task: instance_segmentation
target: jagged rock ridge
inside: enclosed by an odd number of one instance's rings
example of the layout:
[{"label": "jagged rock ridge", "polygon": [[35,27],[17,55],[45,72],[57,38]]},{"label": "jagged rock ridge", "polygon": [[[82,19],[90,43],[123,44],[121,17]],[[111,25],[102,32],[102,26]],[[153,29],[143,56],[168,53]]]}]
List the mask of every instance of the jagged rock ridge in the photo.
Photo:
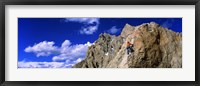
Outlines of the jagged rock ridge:
[{"label": "jagged rock ridge", "polygon": [[[90,46],[87,52],[86,58],[82,61],[73,66],[73,68],[182,68],[182,33],[177,33],[166,28],[160,27],[157,23],[153,22],[149,22],[151,23],[147,23],[137,26],[132,26],[128,24],[125,25],[120,35],[119,36],[115,36],[104,33],[105,34],[100,34],[99,38],[95,41],[94,45]],[[127,55],[126,50],[126,42],[128,41],[135,45],[134,46],[134,52],[133,52],[129,55]]]}]

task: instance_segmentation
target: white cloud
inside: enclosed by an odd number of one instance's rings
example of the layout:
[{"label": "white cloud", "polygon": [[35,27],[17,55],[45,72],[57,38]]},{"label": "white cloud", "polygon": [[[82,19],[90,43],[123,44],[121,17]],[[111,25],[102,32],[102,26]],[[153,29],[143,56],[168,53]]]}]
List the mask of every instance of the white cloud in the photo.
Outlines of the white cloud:
[{"label": "white cloud", "polygon": [[62,61],[68,59],[70,59],[70,57],[68,57],[68,56],[64,54],[61,54],[57,56],[53,56],[52,60],[55,61]]},{"label": "white cloud", "polygon": [[81,28],[80,33],[83,34],[90,35],[97,31],[98,29],[98,27],[100,23],[99,21],[101,20],[98,18],[67,18],[66,17],[65,22],[75,22],[82,23],[85,25]]},{"label": "white cloud", "polygon": [[89,35],[94,33],[96,30],[97,32],[98,26],[90,26],[88,27],[82,28],[80,31],[81,34],[85,34]]},{"label": "white cloud", "polygon": [[[61,47],[55,46],[53,45],[55,44],[54,42],[50,42],[44,41],[34,45],[35,46],[30,47],[30,46],[25,49],[25,52],[30,52],[35,53],[37,57],[42,56],[49,56],[50,54],[55,55],[52,57],[52,61],[54,62],[28,62],[22,61],[18,63],[19,68],[20,67],[27,68],[42,68],[47,67],[52,68],[69,67],[70,67],[79,62],[83,60],[85,58],[89,45],[90,47],[93,43],[88,42],[84,44],[82,44],[70,45],[72,44],[69,40],[65,40],[62,44]],[[58,61],[63,61],[61,62],[56,62]],[[56,55],[57,54],[59,55]],[[63,62],[64,61],[66,62]]]},{"label": "white cloud", "polygon": [[84,44],[81,44],[71,45],[71,42],[69,40],[65,40],[62,44],[62,46],[60,48],[60,53],[62,54],[53,57],[52,60],[55,61],[65,61],[66,63],[67,64],[71,66],[81,61],[85,58],[88,48],[88,47],[92,45],[92,43],[88,42]]},{"label": "white cloud", "polygon": [[82,61],[84,59],[81,58],[79,58],[73,61],[69,60],[66,60],[66,62],[33,62],[19,61],[18,64],[18,68],[70,68],[76,64],[77,63]]},{"label": "white cloud", "polygon": [[64,68],[71,67],[66,65],[69,65],[64,63],[66,62],[29,62],[21,61],[19,62],[18,63],[18,68]]},{"label": "white cloud", "polygon": [[65,40],[62,44],[61,48],[62,47],[66,47],[72,44],[71,43],[69,40]]},{"label": "white cloud", "polygon": [[[77,59],[80,58],[84,58],[88,49],[88,47],[92,45],[92,43],[88,42],[84,44],[70,45],[68,45],[62,46],[67,42],[65,41],[70,42],[70,41],[69,40],[65,40],[63,43],[61,48],[60,49],[60,53],[62,54],[53,57],[52,60],[55,61],[69,60],[73,60],[72,61]],[[70,44],[72,43],[68,43]]]},{"label": "white cloud", "polygon": [[55,43],[52,41],[50,42],[45,41],[41,42],[32,46],[28,46],[30,47],[25,48],[25,52],[30,52],[35,53],[37,57],[44,56],[48,56],[55,53],[58,53],[59,51],[58,47],[54,46]]},{"label": "white cloud", "polygon": [[115,27],[117,26],[114,26],[112,27],[108,30],[107,31],[108,33],[115,34],[119,32],[121,30],[118,28]]},{"label": "white cloud", "polygon": [[66,17],[65,22],[75,22],[88,24],[99,23],[99,18],[67,18]]}]

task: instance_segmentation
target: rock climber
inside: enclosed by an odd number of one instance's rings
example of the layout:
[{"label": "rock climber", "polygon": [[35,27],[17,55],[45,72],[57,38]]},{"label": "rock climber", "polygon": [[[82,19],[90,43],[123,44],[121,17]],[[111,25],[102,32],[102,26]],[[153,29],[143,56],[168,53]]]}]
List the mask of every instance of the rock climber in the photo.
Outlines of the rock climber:
[{"label": "rock climber", "polygon": [[129,53],[133,52],[133,44],[132,44],[129,42],[127,42],[126,46],[128,56],[129,54]]}]

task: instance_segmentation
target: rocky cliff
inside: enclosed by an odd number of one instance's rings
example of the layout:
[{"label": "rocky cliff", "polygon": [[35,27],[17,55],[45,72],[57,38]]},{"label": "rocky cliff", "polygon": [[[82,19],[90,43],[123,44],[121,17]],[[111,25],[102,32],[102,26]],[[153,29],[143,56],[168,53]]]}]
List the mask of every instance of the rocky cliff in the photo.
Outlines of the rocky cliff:
[{"label": "rocky cliff", "polygon": [[[182,33],[177,33],[166,28],[164,28],[160,26],[154,22],[149,22],[151,23],[147,23],[137,26],[132,26],[128,24],[125,25],[120,35],[118,36],[114,36],[109,34],[103,33],[105,34],[100,34],[99,38],[95,41],[94,45],[90,46],[87,52],[86,58],[82,61],[73,66],[73,68],[181,68],[182,66]],[[126,42],[128,41],[133,44],[134,53],[133,51],[129,56],[126,52]]]}]

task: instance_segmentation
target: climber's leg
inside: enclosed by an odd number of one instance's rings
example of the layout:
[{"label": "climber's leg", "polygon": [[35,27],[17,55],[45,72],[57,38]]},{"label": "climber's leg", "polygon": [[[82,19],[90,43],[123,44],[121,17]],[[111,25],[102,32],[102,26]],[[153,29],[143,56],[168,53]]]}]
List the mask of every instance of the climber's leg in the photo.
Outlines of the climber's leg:
[{"label": "climber's leg", "polygon": [[129,53],[129,47],[126,48],[127,52],[127,56]]},{"label": "climber's leg", "polygon": [[128,56],[131,51],[131,47],[129,47],[131,46],[127,47],[127,55],[128,53]]},{"label": "climber's leg", "polygon": [[127,55],[128,53],[128,46],[126,49]]},{"label": "climber's leg", "polygon": [[132,47],[130,47],[130,51],[132,54],[133,50]]}]

